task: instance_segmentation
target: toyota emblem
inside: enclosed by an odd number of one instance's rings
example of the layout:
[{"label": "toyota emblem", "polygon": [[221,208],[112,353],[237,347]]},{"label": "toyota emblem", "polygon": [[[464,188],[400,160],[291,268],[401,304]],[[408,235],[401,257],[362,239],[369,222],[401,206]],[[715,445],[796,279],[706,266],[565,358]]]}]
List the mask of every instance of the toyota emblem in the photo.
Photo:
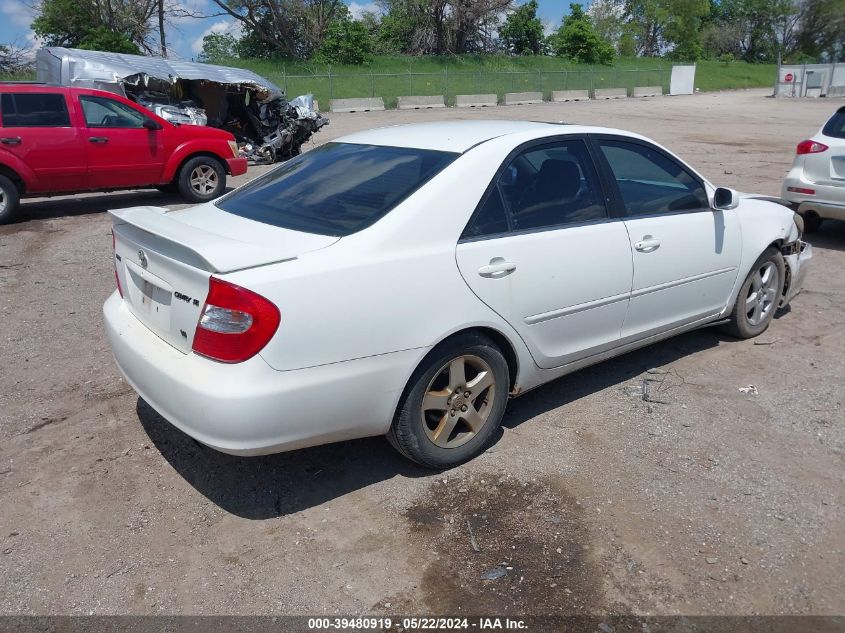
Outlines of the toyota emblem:
[{"label": "toyota emblem", "polygon": [[148,260],[146,255],[144,251],[139,249],[138,254],[138,258],[141,265],[145,270],[148,266]]}]

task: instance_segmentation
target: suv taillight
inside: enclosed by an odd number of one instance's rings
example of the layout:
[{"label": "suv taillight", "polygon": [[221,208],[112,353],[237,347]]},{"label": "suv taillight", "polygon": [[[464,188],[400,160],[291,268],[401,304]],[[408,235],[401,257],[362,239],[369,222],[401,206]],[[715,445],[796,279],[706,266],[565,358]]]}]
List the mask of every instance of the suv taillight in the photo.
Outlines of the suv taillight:
[{"label": "suv taillight", "polygon": [[813,140],[805,140],[797,145],[796,152],[797,155],[803,155],[823,152],[829,149],[829,147],[823,144]]},{"label": "suv taillight", "polygon": [[113,246],[113,258],[114,270],[116,285],[118,291],[121,298],[124,296],[120,282],[117,265],[116,244],[116,240],[113,228],[112,230]]},{"label": "suv taillight", "polygon": [[278,328],[280,321],[280,313],[277,307],[267,299],[249,290],[211,276],[209,282],[209,292],[200,316],[192,347],[194,352],[215,360],[228,363],[236,363],[244,361],[254,356],[268,343]]}]

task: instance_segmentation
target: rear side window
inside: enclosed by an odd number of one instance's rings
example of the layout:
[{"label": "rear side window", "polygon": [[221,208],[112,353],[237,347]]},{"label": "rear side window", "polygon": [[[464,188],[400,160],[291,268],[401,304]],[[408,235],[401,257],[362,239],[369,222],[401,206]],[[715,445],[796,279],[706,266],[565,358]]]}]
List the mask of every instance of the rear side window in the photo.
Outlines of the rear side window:
[{"label": "rear side window", "polygon": [[53,93],[4,93],[0,99],[3,127],[70,127],[70,122],[67,107],[64,95]]},{"label": "rear side window", "polygon": [[340,143],[329,143],[306,153],[257,178],[216,203],[219,208],[236,215],[286,229],[326,235],[345,236],[359,231],[376,222],[454,160],[459,154],[427,150]]},{"label": "rear side window", "polygon": [[841,138],[845,139],[845,108],[840,108],[827,123],[823,129],[823,134],[830,137],[837,138]]},{"label": "rear side window", "polygon": [[599,144],[615,178],[628,215],[637,216],[702,209],[710,207],[704,186],[678,163],[657,150],[643,144],[608,140],[599,140]]}]

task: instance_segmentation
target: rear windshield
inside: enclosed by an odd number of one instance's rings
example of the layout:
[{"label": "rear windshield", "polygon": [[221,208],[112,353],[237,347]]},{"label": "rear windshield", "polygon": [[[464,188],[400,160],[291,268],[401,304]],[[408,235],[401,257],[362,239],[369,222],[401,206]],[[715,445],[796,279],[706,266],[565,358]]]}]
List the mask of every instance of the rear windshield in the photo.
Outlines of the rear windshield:
[{"label": "rear windshield", "polygon": [[458,154],[427,150],[340,143],[329,143],[306,153],[257,178],[216,203],[219,208],[236,215],[287,229],[333,236],[345,236],[363,229],[377,221],[455,159]]},{"label": "rear windshield", "polygon": [[845,108],[840,108],[828,122],[823,129],[823,134],[830,137],[839,138],[845,138]]}]

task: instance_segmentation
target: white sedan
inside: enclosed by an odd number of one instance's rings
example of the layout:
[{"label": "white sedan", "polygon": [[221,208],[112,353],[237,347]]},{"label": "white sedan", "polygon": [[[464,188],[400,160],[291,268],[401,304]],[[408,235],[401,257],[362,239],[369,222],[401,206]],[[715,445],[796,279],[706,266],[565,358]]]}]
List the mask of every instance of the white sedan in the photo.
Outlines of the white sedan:
[{"label": "white sedan", "polygon": [[806,232],[810,232],[818,229],[824,219],[832,219],[845,220],[845,107],[841,107],[816,135],[798,144],[793,165],[782,186],[782,198],[790,202],[803,218]]},{"label": "white sedan", "polygon": [[424,124],[384,128],[350,135],[299,156],[212,203],[177,211],[144,207],[112,212],[117,290],[103,306],[107,331],[119,369],[139,394],[173,424],[205,445],[236,455],[264,454],[352,438],[384,434],[403,455],[430,468],[449,468],[483,451],[500,425],[508,399],[575,370],[693,328],[722,322],[737,337],[752,337],[766,330],[774,315],[799,289],[811,255],[791,210],[776,203],[716,187],[672,153],[644,137],[619,130],[543,123],[498,121]]}]

